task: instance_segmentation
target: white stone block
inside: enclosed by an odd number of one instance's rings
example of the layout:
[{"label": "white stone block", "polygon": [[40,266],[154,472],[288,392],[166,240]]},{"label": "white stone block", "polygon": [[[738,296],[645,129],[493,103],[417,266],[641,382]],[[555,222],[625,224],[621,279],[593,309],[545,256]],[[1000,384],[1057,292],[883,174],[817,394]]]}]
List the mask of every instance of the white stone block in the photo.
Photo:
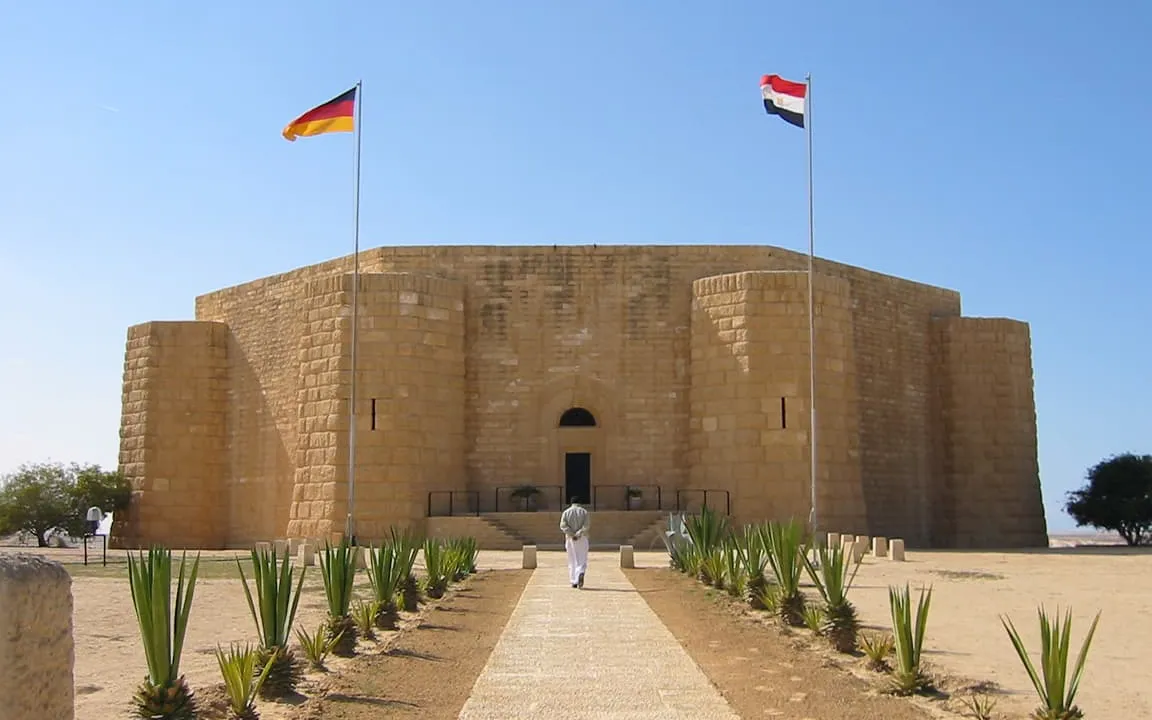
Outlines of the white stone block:
[{"label": "white stone block", "polygon": [[882,537],[874,537],[872,541],[872,553],[875,557],[880,558],[886,557],[888,553],[887,542],[886,538]]},{"label": "white stone block", "polygon": [[630,545],[622,545],[620,548],[620,567],[622,568],[631,569],[635,567],[634,554],[634,548]]},{"label": "white stone block", "polygon": [[307,567],[315,565],[315,547],[309,543],[305,542],[300,544],[297,552],[298,564],[302,567]]},{"label": "white stone block", "polygon": [[282,558],[290,554],[290,549],[289,544],[287,539],[278,539],[272,544],[278,558]]},{"label": "white stone block", "polygon": [[890,553],[892,561],[901,562],[905,561],[905,544],[903,539],[895,538],[891,540]]},{"label": "white stone block", "polygon": [[256,542],[254,546],[256,551],[261,554],[271,552],[272,544],[268,542]]},{"label": "white stone block", "polygon": [[867,552],[868,548],[867,538],[863,539],[858,539],[854,542],[852,550],[852,563],[860,563]]},{"label": "white stone block", "polygon": [[523,569],[535,569],[537,566],[537,547],[534,545],[524,545],[522,550],[523,554],[522,565]]},{"label": "white stone block", "polygon": [[36,556],[0,554],[0,627],[5,628],[0,634],[0,718],[48,718],[70,720],[74,719],[74,648],[72,619],[73,605],[70,576],[59,563]]},{"label": "white stone block", "polygon": [[827,548],[831,550],[841,545],[841,533],[829,532],[827,535]]}]

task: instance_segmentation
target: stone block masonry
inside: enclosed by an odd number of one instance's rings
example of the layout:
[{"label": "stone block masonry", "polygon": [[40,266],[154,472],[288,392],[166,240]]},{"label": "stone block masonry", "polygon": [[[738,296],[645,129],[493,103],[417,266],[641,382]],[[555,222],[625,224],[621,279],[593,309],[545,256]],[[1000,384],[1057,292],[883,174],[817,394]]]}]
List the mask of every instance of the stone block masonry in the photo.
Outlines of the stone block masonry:
[{"label": "stone block masonry", "polygon": [[176,547],[201,547],[216,544],[223,533],[224,493],[229,396],[228,327],[218,322],[150,322],[129,329],[124,372],[120,467],[133,487],[133,509],[114,537],[119,545],[138,546],[160,536]]},{"label": "stone block masonry", "polygon": [[[624,510],[625,486],[640,486],[648,510],[661,487],[665,509],[701,490],[727,490],[737,522],[809,517],[809,414],[806,256],[777,248],[746,246],[491,247],[385,247],[363,252],[357,350],[356,525],[361,539],[379,538],[391,524],[424,530],[429,491],[466,491],[460,502],[490,513],[502,487],[501,511],[514,507],[507,489],[524,483],[542,487],[538,509],[555,511],[575,489],[595,488],[602,509]],[[348,401],[351,361],[351,258],[346,257],[200,296],[191,323],[148,323],[130,329],[126,355],[121,463],[136,488],[133,505],[115,540],[130,545],[154,541],[229,548],[279,538],[325,540],[341,533],[348,508]],[[845,533],[907,538],[913,546],[1032,542],[1044,525],[1036,468],[1030,355],[1024,323],[962,319],[958,293],[819,259],[815,267],[820,525]],[[976,399],[965,389],[989,383],[998,388]],[[577,407],[585,420],[562,426],[560,418]],[[978,521],[981,503],[1002,504]]]},{"label": "stone block masonry", "polygon": [[71,720],[74,716],[74,645],[73,640],[71,578],[61,564],[37,556],[0,554],[0,642],[0,720],[25,720],[33,718],[50,718],[54,720]]}]

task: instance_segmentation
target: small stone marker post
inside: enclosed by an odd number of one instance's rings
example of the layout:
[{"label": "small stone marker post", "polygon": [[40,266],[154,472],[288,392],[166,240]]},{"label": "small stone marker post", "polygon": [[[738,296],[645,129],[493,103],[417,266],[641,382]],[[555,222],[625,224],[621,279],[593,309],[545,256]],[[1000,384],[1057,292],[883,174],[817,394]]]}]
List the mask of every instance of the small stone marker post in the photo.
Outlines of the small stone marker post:
[{"label": "small stone marker post", "polygon": [[634,548],[630,545],[622,545],[620,548],[620,567],[626,569],[631,569],[635,567],[634,556]]},{"label": "small stone marker post", "polygon": [[523,545],[523,556],[522,565],[523,569],[535,569],[537,566],[537,549],[535,545]]},{"label": "small stone marker post", "polygon": [[841,545],[841,533],[829,532],[827,535],[827,547],[830,551]]},{"label": "small stone marker post", "polygon": [[885,537],[874,537],[872,543],[872,552],[875,557],[882,558],[887,556],[887,542]]},{"label": "small stone marker post", "polygon": [[905,561],[905,545],[903,539],[895,538],[891,542],[890,552],[892,561],[902,562]]},{"label": "small stone marker post", "polygon": [[298,561],[301,567],[307,567],[315,565],[315,547],[309,542],[304,542],[299,545],[298,552]]},{"label": "small stone marker post", "polygon": [[8,555],[0,554],[0,645],[0,720],[13,720],[25,718],[51,718],[55,720],[74,720],[74,646],[73,642],[71,578],[59,563],[34,556],[18,554]]}]

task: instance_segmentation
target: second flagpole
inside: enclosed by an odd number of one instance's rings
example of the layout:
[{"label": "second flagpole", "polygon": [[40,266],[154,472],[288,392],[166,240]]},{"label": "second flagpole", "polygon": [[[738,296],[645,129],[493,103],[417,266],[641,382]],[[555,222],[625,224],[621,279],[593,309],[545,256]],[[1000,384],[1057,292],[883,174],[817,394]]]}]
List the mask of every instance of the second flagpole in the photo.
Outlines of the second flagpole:
[{"label": "second flagpole", "polygon": [[348,501],[345,534],[352,546],[356,544],[354,516],[355,491],[356,413],[357,345],[360,274],[359,252],[360,180],[361,157],[362,79],[356,83],[354,128],[355,136],[354,242],[354,274],[352,295],[350,371],[348,466]]},{"label": "second flagpole", "polygon": [[816,370],[814,313],[814,219],[812,153],[812,82],[810,73],[806,75],[806,83],[803,118],[807,141],[809,247],[808,260],[808,307],[810,370],[810,475],[811,511],[810,524],[814,542],[816,537],[818,522],[817,497],[817,430],[816,415],[817,411],[816,394]]}]

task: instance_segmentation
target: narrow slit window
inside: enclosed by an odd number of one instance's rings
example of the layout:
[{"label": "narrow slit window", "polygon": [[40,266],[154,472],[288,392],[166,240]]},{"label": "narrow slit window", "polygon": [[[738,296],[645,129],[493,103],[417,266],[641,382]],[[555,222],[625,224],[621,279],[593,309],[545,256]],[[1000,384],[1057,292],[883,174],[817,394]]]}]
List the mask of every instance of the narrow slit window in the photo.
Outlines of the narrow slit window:
[{"label": "narrow slit window", "polygon": [[372,397],[371,402],[371,430],[376,430],[376,399]]},{"label": "narrow slit window", "polygon": [[786,410],[786,397],[781,397],[780,409],[781,413],[781,428],[786,430],[787,426],[786,419],[787,415]]}]

